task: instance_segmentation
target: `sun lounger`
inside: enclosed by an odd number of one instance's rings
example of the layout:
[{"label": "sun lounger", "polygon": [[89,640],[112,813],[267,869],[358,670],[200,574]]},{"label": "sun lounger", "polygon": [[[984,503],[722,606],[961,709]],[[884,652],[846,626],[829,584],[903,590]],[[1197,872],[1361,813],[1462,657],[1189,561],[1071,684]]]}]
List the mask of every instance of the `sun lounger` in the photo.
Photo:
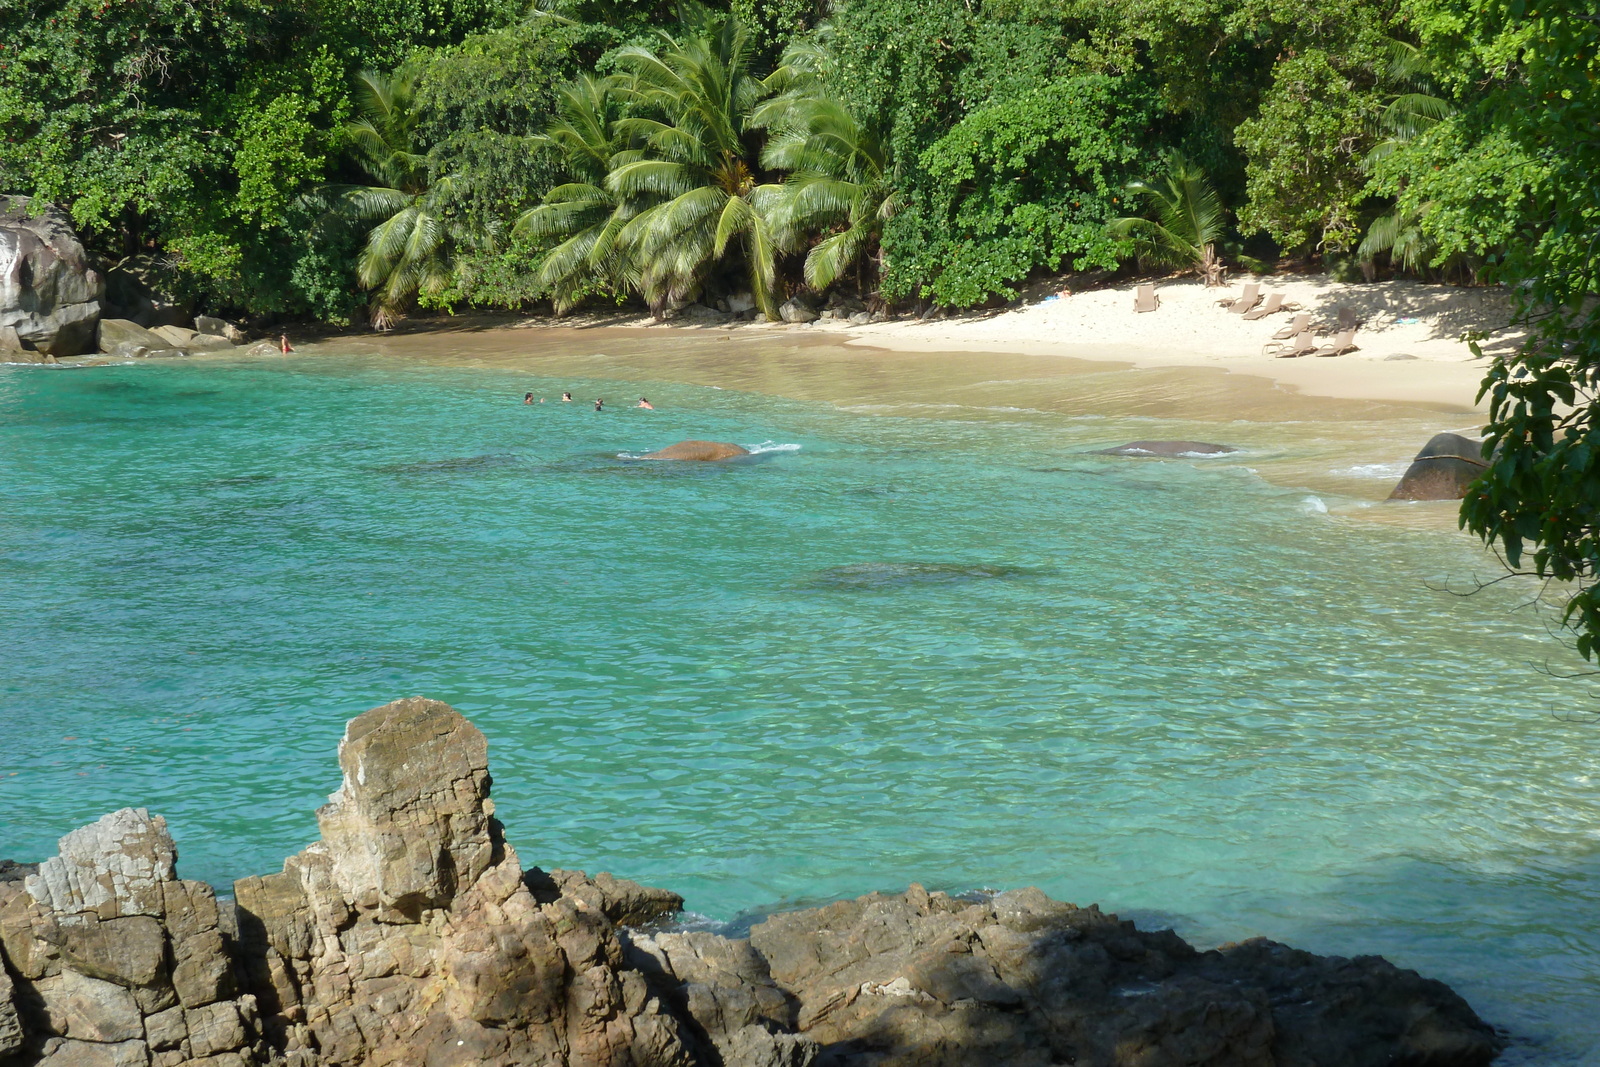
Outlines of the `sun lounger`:
[{"label": "sun lounger", "polygon": [[1318,350],[1311,330],[1305,330],[1292,339],[1286,342],[1269,342],[1263,349],[1263,355],[1273,355],[1279,358],[1295,358],[1307,355]]},{"label": "sun lounger", "polygon": [[1296,314],[1290,324],[1280,329],[1272,335],[1272,340],[1288,340],[1303,332],[1310,330],[1310,312],[1302,312]]},{"label": "sun lounger", "polygon": [[1315,351],[1315,355],[1321,357],[1328,357],[1339,356],[1358,348],[1353,343],[1353,337],[1356,331],[1352,328],[1341,332],[1332,343],[1322,346]]},{"label": "sun lounger", "polygon": [[1252,321],[1260,319],[1279,311],[1282,307],[1285,295],[1281,293],[1270,293],[1267,298],[1265,303],[1254,309],[1244,313],[1243,318],[1248,321]]},{"label": "sun lounger", "polygon": [[1245,285],[1241,296],[1233,301],[1229,306],[1229,312],[1242,315],[1254,308],[1260,300],[1259,292],[1260,288],[1259,283],[1250,283]]},{"label": "sun lounger", "polygon": [[1137,287],[1135,309],[1136,313],[1152,312],[1159,307],[1159,299],[1155,294],[1155,288],[1153,283],[1149,284],[1142,284]]}]

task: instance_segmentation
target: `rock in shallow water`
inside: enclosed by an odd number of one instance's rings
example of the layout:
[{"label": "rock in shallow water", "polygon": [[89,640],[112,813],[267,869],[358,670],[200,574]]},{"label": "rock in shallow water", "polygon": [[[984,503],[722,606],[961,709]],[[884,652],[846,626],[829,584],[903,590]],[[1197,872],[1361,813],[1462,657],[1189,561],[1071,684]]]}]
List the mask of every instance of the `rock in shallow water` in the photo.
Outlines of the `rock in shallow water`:
[{"label": "rock in shallow water", "polygon": [[1468,486],[1480,476],[1487,467],[1483,454],[1483,442],[1452,433],[1440,433],[1431,438],[1418,453],[1390,495],[1388,500],[1457,500],[1465,497]]},{"label": "rock in shallow water", "polygon": [[105,287],[76,236],[66,215],[52,206],[35,215],[29,197],[0,197],[0,327],[10,327],[31,350],[53,358],[92,351]]},{"label": "rock in shallow water", "polygon": [[1494,1056],[1496,1037],[1448,988],[1375,958],[1327,959],[1261,940],[1199,953],[1170,931],[1144,932],[1099,911],[1059,903],[1032,889],[967,900],[913,888],[768,918],[745,941],[703,932],[625,933],[617,923],[647,920],[682,905],[676,894],[580,872],[522,870],[493,815],[484,735],[447,705],[414,697],[351,719],[339,752],[344,783],[318,815],[323,838],[287,861],[282,872],[236,883],[237,909],[219,906],[209,886],[176,879],[173,845],[160,818],[127,808],[62,839],[61,853],[23,883],[0,880],[0,1054],[21,1048],[15,1064],[246,1067],[521,1067],[536,1064],[558,1067],[936,1067],[972,1064],[1182,1067],[1478,1067]]},{"label": "rock in shallow water", "polygon": [[749,455],[749,451],[741,446],[732,443],[695,440],[688,440],[667,447],[658,451],[644,455],[641,459],[652,460],[702,461],[712,462]]}]

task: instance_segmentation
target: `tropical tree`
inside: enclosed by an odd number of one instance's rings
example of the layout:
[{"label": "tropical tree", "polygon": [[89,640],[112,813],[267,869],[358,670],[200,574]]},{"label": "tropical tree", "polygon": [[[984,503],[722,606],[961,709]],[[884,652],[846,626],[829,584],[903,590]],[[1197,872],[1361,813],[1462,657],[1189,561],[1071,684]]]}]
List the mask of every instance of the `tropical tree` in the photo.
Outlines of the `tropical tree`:
[{"label": "tropical tree", "polygon": [[799,252],[813,233],[830,234],[809,250],[804,265],[804,280],[816,290],[826,289],[879,243],[883,225],[897,205],[887,145],[875,124],[860,121],[850,109],[828,93],[824,78],[835,62],[826,48],[830,28],[824,25],[817,34],[793,43],[765,84],[777,94],[757,108],[752,124],[769,128],[771,135],[761,157],[765,168],[789,173],[766,207],[780,249]]},{"label": "tropical tree", "polygon": [[613,54],[626,75],[624,92],[628,111],[614,126],[635,145],[614,156],[604,187],[618,199],[617,213],[625,220],[616,237],[637,272],[638,286],[654,311],[691,299],[736,246],[757,305],[769,319],[776,318],[776,240],[761,208],[776,188],[758,181],[754,110],[768,90],[750,72],[750,38],[735,19],[709,16],[682,38],[662,33],[656,50],[632,45]]},{"label": "tropical tree", "polygon": [[557,242],[541,258],[534,277],[535,285],[549,293],[558,313],[563,313],[584,296],[596,293],[621,293],[639,278],[616,239],[626,221],[619,199],[605,184],[612,163],[627,145],[616,123],[620,108],[616,81],[587,75],[558,90],[557,117],[547,128],[544,139],[560,150],[572,180],[550,189],[542,204],[521,214],[515,231],[537,239]]},{"label": "tropical tree", "polygon": [[[1435,94],[1430,61],[1425,51],[1407,42],[1392,39],[1386,43],[1388,53],[1381,82],[1393,91],[1373,123],[1381,139],[1368,151],[1362,167],[1370,175],[1388,159],[1456,113],[1456,108],[1447,100]],[[1429,237],[1421,221],[1432,205],[1427,203],[1411,205],[1397,202],[1393,208],[1372,221],[1356,252],[1366,262],[1381,254],[1387,254],[1393,264],[1406,271],[1419,274],[1433,264],[1439,250],[1437,242]],[[1395,183],[1394,193],[1403,192],[1404,180]]]},{"label": "tropical tree", "polygon": [[1215,247],[1224,230],[1225,210],[1202,170],[1177,151],[1169,151],[1164,155],[1165,173],[1152,181],[1135,180],[1124,187],[1128,197],[1143,201],[1155,218],[1133,216],[1114,219],[1106,227],[1113,236],[1131,239],[1140,263],[1192,269],[1209,286],[1222,285],[1224,267]]},{"label": "tropical tree", "polygon": [[371,70],[358,73],[354,92],[357,116],[344,125],[350,156],[373,184],[324,186],[319,193],[332,219],[369,228],[356,265],[359,285],[372,292],[370,315],[373,327],[388,330],[418,295],[442,292],[450,283],[452,238],[448,224],[436,208],[435,196],[448,191],[449,178],[433,180],[427,155],[417,141],[412,80],[402,73],[390,78]]}]

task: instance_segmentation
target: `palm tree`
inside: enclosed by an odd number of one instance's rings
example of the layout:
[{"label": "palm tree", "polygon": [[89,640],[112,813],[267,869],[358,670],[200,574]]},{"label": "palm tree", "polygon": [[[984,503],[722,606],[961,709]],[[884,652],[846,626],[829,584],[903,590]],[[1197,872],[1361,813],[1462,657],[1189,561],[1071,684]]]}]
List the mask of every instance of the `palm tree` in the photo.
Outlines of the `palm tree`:
[{"label": "palm tree", "polygon": [[[1428,56],[1415,46],[1399,40],[1387,41],[1387,62],[1380,79],[1395,90],[1374,122],[1382,137],[1363,159],[1363,169],[1372,174],[1380,163],[1457,112],[1453,104],[1433,94],[1432,65]],[[1436,257],[1437,245],[1422,228],[1422,218],[1433,205],[1425,203],[1408,209],[1398,202],[1391,211],[1374,219],[1356,252],[1367,263],[1380,253],[1387,253],[1393,265],[1417,275],[1426,270]]]},{"label": "palm tree", "polygon": [[585,295],[604,292],[619,293],[638,280],[616,239],[626,221],[617,198],[605,184],[612,162],[627,145],[615,125],[619,109],[616,82],[587,75],[557,90],[557,117],[547,128],[543,138],[562,152],[572,181],[550,189],[540,205],[521,214],[516,225],[517,232],[558,242],[540,259],[534,280],[550,294],[557,313],[563,313]]},{"label": "palm tree", "polygon": [[1164,155],[1165,173],[1152,182],[1134,181],[1125,187],[1128,196],[1144,201],[1157,218],[1125,217],[1110,221],[1107,231],[1114,236],[1132,239],[1140,263],[1189,268],[1205,279],[1206,286],[1221,286],[1224,267],[1215,247],[1224,230],[1225,211],[1202,170],[1177,151],[1170,151]]},{"label": "palm tree", "polygon": [[793,43],[765,84],[778,93],[757,109],[752,122],[772,130],[761,160],[766,168],[790,172],[788,177],[771,198],[767,212],[780,247],[787,251],[799,251],[810,233],[833,231],[809,251],[804,264],[804,280],[815,289],[825,290],[877,243],[883,224],[896,208],[887,144],[875,127],[859,121],[849,109],[828,94],[823,80],[833,61],[826,47],[830,27],[823,26],[814,37]]},{"label": "palm tree", "polygon": [[735,19],[707,20],[703,28],[679,39],[663,33],[657,51],[634,45],[617,53],[617,62],[627,73],[626,94],[630,113],[616,122],[617,131],[637,145],[614,155],[604,186],[618,201],[617,212],[624,221],[616,238],[635,265],[639,287],[655,311],[692,298],[735,242],[739,246],[756,304],[769,319],[776,319],[776,243],[761,206],[776,187],[760,184],[754,166],[752,111],[767,90],[750,72],[750,39]]},{"label": "palm tree", "polygon": [[390,78],[373,71],[361,71],[356,80],[357,117],[344,124],[351,156],[373,184],[324,186],[318,193],[332,215],[346,222],[370,226],[357,263],[357,278],[362,287],[372,291],[371,322],[376,329],[389,329],[419,293],[440,293],[450,282],[451,234],[435,205],[449,187],[449,179],[432,180],[426,153],[419,150],[412,101],[414,85],[406,76]]}]

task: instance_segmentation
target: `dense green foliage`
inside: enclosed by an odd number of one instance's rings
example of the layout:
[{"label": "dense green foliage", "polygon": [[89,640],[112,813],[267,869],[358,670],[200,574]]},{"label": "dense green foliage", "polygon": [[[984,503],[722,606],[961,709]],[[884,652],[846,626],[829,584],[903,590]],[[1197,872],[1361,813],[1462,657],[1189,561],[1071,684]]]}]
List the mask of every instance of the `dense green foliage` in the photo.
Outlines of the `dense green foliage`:
[{"label": "dense green foliage", "polygon": [[[446,308],[640,299],[659,311],[748,289],[766,314],[794,290],[845,287],[868,297],[970,308],[1014,297],[1030,276],[1141,263],[1197,267],[1213,280],[1250,240],[1258,252],[1463,280],[1513,277],[1517,250],[1542,242],[1560,161],[1527,134],[1544,99],[1533,92],[1534,26],[1556,14],[1456,0],[1333,0],[1313,6],[1246,0],[736,0],[709,7],[643,0],[271,0],[21,0],[0,10],[0,187],[66,205],[100,255],[157,257],[174,281],[210,309],[343,320],[364,302],[385,323],[416,305]],[[371,86],[402,89],[404,118],[387,172],[374,153]],[[1207,224],[1180,238],[1173,200],[1205,187]],[[1175,152],[1190,162],[1177,185],[1166,172]]]},{"label": "dense green foliage", "polygon": [[1488,231],[1472,221],[1474,204],[1487,203],[1510,233],[1490,269],[1496,278],[1511,285],[1531,338],[1515,352],[1497,357],[1483,387],[1492,404],[1487,447],[1493,452],[1490,467],[1463,504],[1462,523],[1501,549],[1509,566],[1568,583],[1565,619],[1577,635],[1577,651],[1590,660],[1600,652],[1600,485],[1600,138],[1600,23],[1589,11],[1562,4],[1535,7],[1515,0],[1492,8],[1493,18],[1443,25],[1468,37],[1479,70],[1463,69],[1462,77],[1495,76],[1495,87],[1462,115],[1460,136],[1466,146],[1485,146],[1494,158],[1516,161],[1510,173],[1487,177],[1483,187],[1440,183],[1440,208],[1427,213],[1422,223],[1444,236],[1462,232],[1482,238]]}]

